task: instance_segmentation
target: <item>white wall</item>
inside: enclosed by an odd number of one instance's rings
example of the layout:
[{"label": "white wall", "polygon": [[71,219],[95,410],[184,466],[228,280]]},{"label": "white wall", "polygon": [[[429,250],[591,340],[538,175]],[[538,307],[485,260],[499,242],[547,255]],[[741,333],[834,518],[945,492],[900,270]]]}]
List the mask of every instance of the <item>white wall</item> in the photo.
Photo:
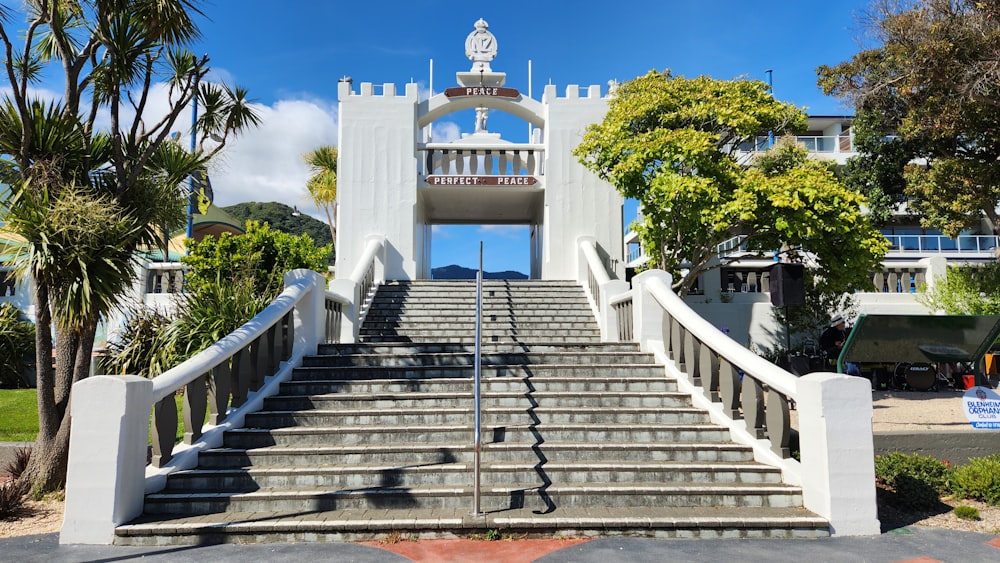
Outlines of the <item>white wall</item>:
[{"label": "white wall", "polygon": [[385,279],[413,279],[418,277],[417,258],[423,251],[422,229],[417,208],[417,162],[416,147],[420,133],[416,128],[418,93],[417,84],[406,84],[405,94],[397,96],[394,83],[383,85],[381,95],[376,95],[373,84],[361,83],[359,93],[351,92],[351,83],[340,83],[338,190],[337,198],[339,207],[337,271],[349,274],[364,251],[366,237],[370,235],[385,235],[387,242]]}]

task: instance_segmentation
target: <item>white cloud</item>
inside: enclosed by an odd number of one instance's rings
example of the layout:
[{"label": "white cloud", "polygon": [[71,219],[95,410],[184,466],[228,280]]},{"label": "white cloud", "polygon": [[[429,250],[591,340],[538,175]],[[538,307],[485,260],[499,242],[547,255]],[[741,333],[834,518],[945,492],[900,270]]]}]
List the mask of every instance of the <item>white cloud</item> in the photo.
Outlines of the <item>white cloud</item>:
[{"label": "white cloud", "polygon": [[217,205],[225,206],[248,201],[275,201],[298,207],[304,212],[320,217],[321,213],[310,203],[305,185],[309,175],[309,170],[302,157],[307,152],[324,145],[335,145],[337,141],[337,109],[335,103],[318,100],[280,100],[272,106],[257,106],[261,119],[260,127],[247,131],[227,147],[212,164],[210,171]]},{"label": "white cloud", "polygon": [[433,123],[432,129],[433,135],[433,142],[440,143],[451,142],[461,138],[461,127],[456,123],[448,121],[439,121]]}]

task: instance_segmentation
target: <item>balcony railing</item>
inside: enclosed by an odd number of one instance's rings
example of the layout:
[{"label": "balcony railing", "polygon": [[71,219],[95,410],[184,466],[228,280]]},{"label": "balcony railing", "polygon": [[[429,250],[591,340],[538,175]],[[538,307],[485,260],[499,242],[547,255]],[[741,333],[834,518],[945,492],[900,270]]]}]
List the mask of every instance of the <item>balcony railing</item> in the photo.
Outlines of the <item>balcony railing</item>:
[{"label": "balcony railing", "polygon": [[[800,143],[804,144],[809,152],[820,153],[845,153],[854,152],[853,140],[853,135],[846,134],[827,136],[796,136],[796,140]],[[746,142],[740,145],[739,149],[744,152],[762,152],[767,150],[769,146],[769,138],[766,136],[758,136],[752,141]]]},{"label": "balcony railing", "polygon": [[889,253],[991,253],[998,247],[998,237],[994,235],[961,235],[954,239],[941,235],[885,235],[890,244]]},{"label": "balcony railing", "polygon": [[450,176],[532,176],[538,178],[544,175],[544,151],[542,146],[524,145],[458,148],[454,145],[433,146],[429,145],[419,150],[423,153],[421,160],[421,173],[424,177],[433,175]]}]

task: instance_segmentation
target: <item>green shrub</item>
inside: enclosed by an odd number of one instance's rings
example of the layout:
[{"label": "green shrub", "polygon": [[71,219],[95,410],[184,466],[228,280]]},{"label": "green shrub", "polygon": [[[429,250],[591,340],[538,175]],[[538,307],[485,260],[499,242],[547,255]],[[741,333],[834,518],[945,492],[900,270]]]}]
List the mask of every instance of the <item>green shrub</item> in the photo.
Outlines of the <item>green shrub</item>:
[{"label": "green shrub", "polygon": [[949,491],[952,469],[946,464],[932,457],[897,452],[875,457],[876,482],[893,493],[892,502],[902,508],[912,510],[932,509],[940,503],[940,495]]},{"label": "green shrub", "polygon": [[979,510],[974,507],[965,505],[955,506],[953,512],[960,520],[979,520],[980,516]]},{"label": "green shrub", "polygon": [[0,520],[2,520],[15,517],[24,506],[25,498],[25,490],[23,484],[17,480],[13,480],[0,485]]},{"label": "green shrub", "polygon": [[137,375],[148,378],[155,377],[178,363],[173,345],[167,341],[168,333],[166,329],[172,321],[168,316],[153,308],[139,304],[126,310],[124,326],[118,335],[107,343],[106,353],[101,363],[101,373],[115,375]]},{"label": "green shrub", "polygon": [[970,498],[983,501],[993,505],[1000,505],[1000,454],[994,454],[986,457],[970,459],[968,465],[956,468],[952,477],[951,489],[954,494],[962,498]]},{"label": "green shrub", "polygon": [[271,229],[269,225],[248,220],[246,233],[241,235],[223,233],[218,237],[208,236],[199,241],[188,241],[189,254],[180,260],[191,268],[185,278],[186,287],[193,292],[201,291],[205,286],[220,283],[225,284],[240,280],[250,280],[256,293],[269,297],[268,302],[284,289],[283,276],[288,270],[306,268],[321,272],[326,272],[326,259],[331,251],[331,246],[317,247],[308,235],[295,236]]},{"label": "green shrub", "polygon": [[0,303],[0,389],[11,389],[22,388],[26,386],[21,374],[28,362],[33,359],[34,353],[35,327],[33,323],[21,319],[20,311],[11,303]]}]

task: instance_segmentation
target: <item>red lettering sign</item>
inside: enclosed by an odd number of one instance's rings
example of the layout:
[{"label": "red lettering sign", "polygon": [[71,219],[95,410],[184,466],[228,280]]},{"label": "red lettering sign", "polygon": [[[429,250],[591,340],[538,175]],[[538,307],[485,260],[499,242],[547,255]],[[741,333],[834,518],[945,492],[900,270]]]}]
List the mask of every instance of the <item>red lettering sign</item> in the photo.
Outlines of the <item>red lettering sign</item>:
[{"label": "red lettering sign", "polygon": [[489,97],[516,98],[520,97],[518,89],[492,86],[470,86],[468,87],[454,87],[446,89],[444,93],[448,98],[459,97],[471,97],[476,96]]}]

